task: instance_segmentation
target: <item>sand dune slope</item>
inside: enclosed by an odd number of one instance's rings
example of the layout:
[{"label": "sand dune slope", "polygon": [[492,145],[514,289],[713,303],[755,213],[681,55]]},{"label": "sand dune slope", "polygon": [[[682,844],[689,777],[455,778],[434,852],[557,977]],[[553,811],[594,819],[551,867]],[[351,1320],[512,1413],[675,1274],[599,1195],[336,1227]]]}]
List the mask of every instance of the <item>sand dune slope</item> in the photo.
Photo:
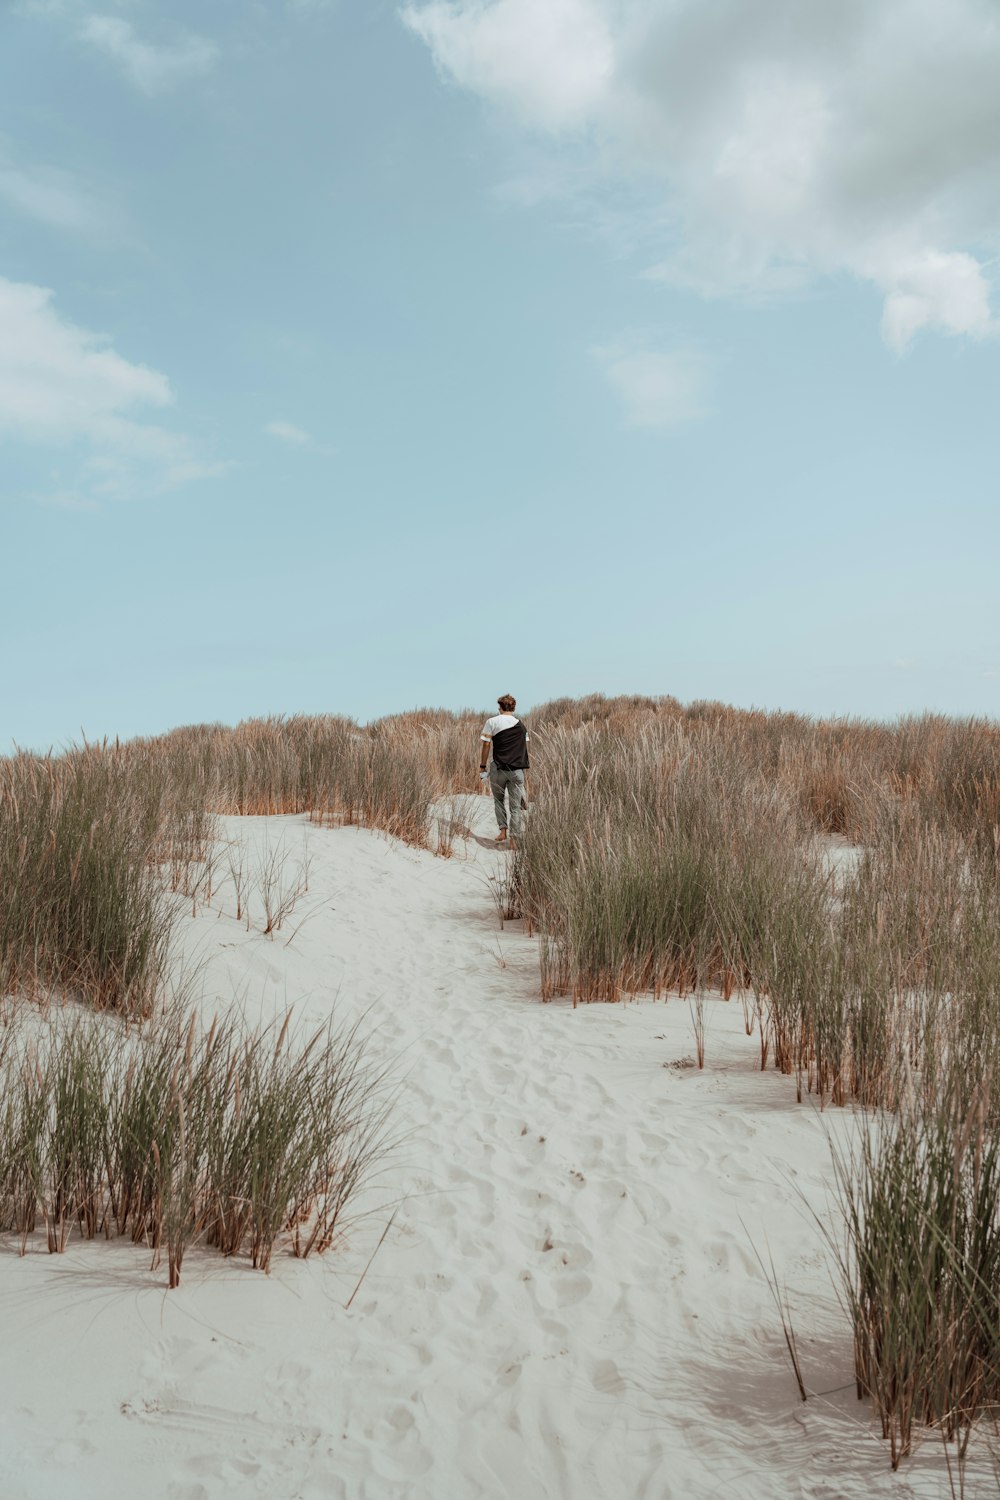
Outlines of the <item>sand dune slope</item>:
[{"label": "sand dune slope", "polygon": [[[184,951],[203,960],[205,1013],[237,1003],[268,1020],[293,1002],[303,1025],[335,1014],[363,1026],[371,1057],[394,1071],[402,1145],[365,1202],[370,1214],[338,1255],[303,1264],[281,1257],[269,1278],[207,1254],[192,1254],[174,1294],[132,1246],[74,1244],[64,1257],[0,1247],[0,1302],[7,1358],[0,1369],[0,1494],[12,1500],[111,1500],[139,1494],[171,1500],[388,1500],[843,1500],[948,1494],[939,1455],[930,1441],[902,1476],[890,1475],[886,1451],[852,1392],[849,1332],[835,1304],[821,1236],[809,1212],[826,1213],[830,1179],[828,1129],[843,1136],[850,1120],[796,1105],[791,1081],[756,1071],[757,1039],[746,1037],[739,1002],[708,1001],[708,1067],[696,1070],[686,1002],[581,1008],[539,1004],[535,943],[514,926],[499,930],[488,881],[503,856],[472,841],[450,862],[358,830],[317,830],[299,819],[229,819],[224,832],[255,861],[284,845],[287,877],[307,849],[310,883],[276,941],[235,921],[228,890],[182,929]],[[772,1256],[791,1293],[808,1383],[822,1396],[800,1405],[754,1245]],[[344,1309],[394,1208],[397,1215],[349,1310]]]}]

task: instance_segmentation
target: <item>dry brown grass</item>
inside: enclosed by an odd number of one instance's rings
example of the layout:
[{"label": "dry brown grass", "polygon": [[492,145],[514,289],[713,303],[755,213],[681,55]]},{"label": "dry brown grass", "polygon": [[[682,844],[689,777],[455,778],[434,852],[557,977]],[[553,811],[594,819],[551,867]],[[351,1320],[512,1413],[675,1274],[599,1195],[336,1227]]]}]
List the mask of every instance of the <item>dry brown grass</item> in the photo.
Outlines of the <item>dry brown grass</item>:
[{"label": "dry brown grass", "polygon": [[438,828],[430,813],[435,798],[470,789],[480,717],[439,712],[404,715],[363,728],[337,715],[252,720],[238,726],[190,726],[153,739],[84,745],[57,757],[18,754],[0,761],[0,993],[77,995],[99,1008],[147,1015],[163,983],[170,928],[175,909],[163,901],[163,890],[189,897],[193,908],[211,898],[216,814],[260,815],[305,814],[320,824],[369,826],[418,846],[428,846]]}]

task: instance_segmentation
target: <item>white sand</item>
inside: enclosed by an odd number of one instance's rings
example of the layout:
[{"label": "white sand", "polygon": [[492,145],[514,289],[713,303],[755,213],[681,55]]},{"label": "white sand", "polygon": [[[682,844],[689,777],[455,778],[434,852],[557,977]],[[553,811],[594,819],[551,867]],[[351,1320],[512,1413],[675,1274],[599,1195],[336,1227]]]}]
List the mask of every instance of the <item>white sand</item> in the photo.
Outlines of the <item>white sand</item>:
[{"label": "white sand", "polygon": [[[185,950],[207,958],[206,1011],[240,1002],[269,1018],[293,1002],[303,1021],[365,1016],[372,1057],[394,1064],[401,1085],[396,1117],[411,1135],[368,1205],[384,1205],[339,1254],[302,1264],[281,1256],[269,1278],[209,1253],[190,1253],[175,1293],[132,1245],[74,1244],[63,1257],[48,1257],[40,1235],[24,1260],[9,1241],[0,1246],[0,1300],[6,1357],[0,1366],[0,1497],[7,1500],[111,1500],[138,1495],[176,1500],[265,1497],[271,1500],[688,1500],[855,1500],[948,1494],[938,1446],[930,1439],[899,1477],[852,1385],[849,1327],[836,1305],[822,1237],[806,1205],[826,1214],[831,1176],[827,1128],[844,1138],[849,1117],[796,1104],[792,1080],[758,1070],[758,1040],[745,1037],[739,1002],[707,1001],[707,1069],[675,1066],[695,1051],[686,1002],[584,1007],[539,1004],[536,944],[513,925],[500,932],[487,881],[504,856],[475,843],[449,862],[360,830],[315,830],[302,819],[229,819],[225,834],[257,851],[284,841],[294,861],[305,844],[312,858],[310,889],[275,942],[211,910],[183,924]],[[773,1259],[790,1290],[808,1384],[823,1396],[799,1404],[770,1293],[750,1243]],[[344,1309],[398,1197],[404,1202],[349,1312]],[[485,800],[476,808],[480,833],[493,831]]]}]

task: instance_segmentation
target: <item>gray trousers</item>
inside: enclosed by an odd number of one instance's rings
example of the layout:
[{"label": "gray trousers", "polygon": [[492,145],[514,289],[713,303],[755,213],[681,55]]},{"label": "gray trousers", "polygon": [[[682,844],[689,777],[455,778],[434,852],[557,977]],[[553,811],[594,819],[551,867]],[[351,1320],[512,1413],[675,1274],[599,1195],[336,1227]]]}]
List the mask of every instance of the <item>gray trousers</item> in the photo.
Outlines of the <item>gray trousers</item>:
[{"label": "gray trousers", "polygon": [[521,803],[525,795],[525,771],[520,769],[510,770],[501,768],[491,763],[490,774],[490,783],[493,794],[496,815],[499,828],[503,830],[508,828],[508,812],[505,806],[505,791],[509,804],[510,833],[516,838],[520,836],[523,820]]}]

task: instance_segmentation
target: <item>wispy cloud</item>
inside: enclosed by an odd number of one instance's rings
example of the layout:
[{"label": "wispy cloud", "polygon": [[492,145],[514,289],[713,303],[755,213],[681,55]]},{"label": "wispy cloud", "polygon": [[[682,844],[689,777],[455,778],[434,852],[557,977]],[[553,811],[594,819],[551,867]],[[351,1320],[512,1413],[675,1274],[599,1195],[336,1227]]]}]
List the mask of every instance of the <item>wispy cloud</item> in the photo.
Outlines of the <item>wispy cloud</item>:
[{"label": "wispy cloud", "polygon": [[114,238],[122,232],[122,215],[119,209],[109,202],[104,194],[74,174],[43,163],[19,161],[0,140],[0,203],[13,212],[54,229],[77,234],[96,240]]},{"label": "wispy cloud", "polygon": [[12,7],[13,14],[46,19],[61,18],[75,8],[73,0],[14,0]]},{"label": "wispy cloud", "polygon": [[73,230],[91,234],[99,227],[99,220],[90,201],[80,193],[71,180],[56,173],[42,169],[28,170],[0,164],[0,200],[10,209],[55,228]]},{"label": "wispy cloud", "polygon": [[101,510],[101,505],[95,498],[75,490],[64,490],[60,489],[40,494],[34,497],[37,503],[47,508],[73,513],[94,514]]},{"label": "wispy cloud", "polygon": [[185,34],[172,44],[154,44],[140,38],[131,23],[119,17],[93,14],[84,19],[80,27],[80,36],[112,60],[135,88],[148,95],[161,93],[190,78],[202,75],[212,67],[218,55],[216,44],[201,36]]},{"label": "wispy cloud", "polygon": [[59,484],[58,495],[73,495],[74,508],[86,508],[103,497],[122,499],[154,493],[221,472],[227,466],[203,460],[187,436],[145,419],[141,414],[150,408],[161,410],[171,406],[175,398],[165,374],[127,360],[110,347],[109,340],[63,319],[54,307],[51,290],[0,278],[0,436],[69,452],[76,469],[72,484]]},{"label": "wispy cloud", "polygon": [[310,434],[299,426],[284,420],[274,420],[266,424],[264,428],[265,433],[287,444],[294,446],[304,446],[310,442]]},{"label": "wispy cloud", "polygon": [[711,369],[710,361],[697,351],[687,350],[663,351],[627,342],[594,348],[591,352],[619,397],[623,407],[626,423],[631,427],[661,429],[685,425],[706,415],[708,386]]},{"label": "wispy cloud", "polygon": [[848,273],[878,288],[884,300],[882,330],[888,345],[901,352],[923,328],[979,338],[999,331],[990,304],[992,268],[1000,236],[1000,16],[993,0],[842,0],[836,5],[796,5],[780,0],[556,0],[413,0],[402,11],[408,26],[427,43],[441,72],[511,115],[534,141],[548,141],[568,173],[586,180],[585,196],[615,195],[621,183],[644,186],[648,222],[666,224],[650,272],[663,280],[710,296],[775,296],[820,276]]}]

